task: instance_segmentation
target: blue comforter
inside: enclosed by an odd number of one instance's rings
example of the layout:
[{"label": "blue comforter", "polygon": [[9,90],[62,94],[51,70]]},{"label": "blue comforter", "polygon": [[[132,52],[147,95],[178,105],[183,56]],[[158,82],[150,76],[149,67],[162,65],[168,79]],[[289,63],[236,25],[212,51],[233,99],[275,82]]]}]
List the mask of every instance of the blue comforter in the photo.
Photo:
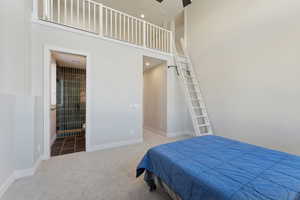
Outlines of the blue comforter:
[{"label": "blue comforter", "polygon": [[281,152],[268,149],[216,136],[203,136],[162,145],[150,149],[137,167],[137,176],[139,176],[146,170],[162,179],[168,186],[184,200],[300,200],[300,157]]}]

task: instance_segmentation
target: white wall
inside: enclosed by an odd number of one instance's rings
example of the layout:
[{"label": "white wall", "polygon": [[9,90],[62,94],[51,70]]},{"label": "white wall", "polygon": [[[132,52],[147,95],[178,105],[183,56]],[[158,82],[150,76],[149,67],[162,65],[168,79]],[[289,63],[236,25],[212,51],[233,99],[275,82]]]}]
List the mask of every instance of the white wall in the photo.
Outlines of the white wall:
[{"label": "white wall", "polygon": [[167,80],[167,134],[170,138],[171,137],[183,135],[193,135],[193,129],[191,120],[189,115],[188,108],[186,102],[185,94],[178,76],[176,71],[173,67],[168,69]]},{"label": "white wall", "polygon": [[0,92],[8,94],[21,94],[28,93],[29,89],[29,79],[28,75],[31,72],[28,70],[29,62],[29,53],[28,49],[30,44],[30,31],[29,20],[30,10],[30,6],[29,0],[20,1],[2,0],[0,2],[0,22],[1,26],[0,39],[0,53],[1,57],[0,62]]},{"label": "white wall", "polygon": [[0,197],[2,196],[1,195],[4,191],[6,182],[13,173],[14,171],[14,148],[13,150],[14,144],[14,113],[15,97],[11,95],[5,95],[1,94],[0,97],[0,109],[2,114],[0,116],[0,171]]},{"label": "white wall", "polygon": [[299,132],[300,128],[299,117],[300,109],[299,105],[300,95],[299,67],[300,63],[299,55],[300,49],[300,24],[299,20],[300,14],[300,1],[288,0],[269,1],[253,0],[230,0],[226,1],[212,0],[194,1],[189,9],[188,22],[189,51],[198,73],[201,85],[215,132],[219,135],[237,139],[252,143],[293,153],[300,154],[299,144],[300,140]]},{"label": "white wall", "polygon": [[[117,144],[125,141],[140,141],[142,134],[142,62],[143,55],[166,60],[171,64],[173,59],[169,56],[100,39],[51,27],[31,23],[32,0],[17,1],[3,0],[0,3],[0,20],[2,28],[0,32],[0,104],[2,116],[0,119],[0,197],[4,185],[10,183],[7,178],[14,176],[14,172],[30,172],[42,155],[44,137],[43,130],[43,84],[44,46],[51,45],[88,52],[91,56],[91,91],[90,96],[92,113],[90,120],[91,135],[90,142],[94,149],[110,144]],[[175,109],[180,109],[184,105],[177,106],[173,103],[168,110],[169,114],[178,121],[186,121]],[[177,124],[171,124],[168,118],[168,129],[178,132],[185,129]],[[182,95],[177,97],[182,100]],[[171,91],[168,95],[174,95]],[[169,109],[174,107],[174,111]]]},{"label": "white wall", "polygon": [[[32,25],[32,93],[38,96],[42,96],[43,88],[43,54],[45,45],[49,45],[86,52],[90,54],[91,66],[90,77],[87,77],[90,81],[91,88],[90,93],[90,98],[91,114],[89,124],[91,135],[90,139],[91,149],[96,149],[106,145],[129,141],[140,141],[142,138],[142,119],[143,71],[143,55],[160,58],[164,60],[171,60],[171,57],[132,47],[80,34],[66,31],[60,29],[37,24]],[[41,140],[39,145],[43,145]]]},{"label": "white wall", "polygon": [[149,129],[161,134],[166,135],[167,131],[167,87],[167,67],[166,63],[153,67],[145,71],[143,76],[144,82],[144,100],[143,104],[144,110],[144,128]]},{"label": "white wall", "polygon": [[35,102],[35,98],[30,95],[30,55],[30,28],[31,0],[18,1],[2,0],[0,3],[0,22],[1,26],[0,37],[0,103],[1,110],[0,129],[0,198],[6,187],[14,180],[14,171],[22,169],[27,169],[32,166],[39,156],[33,157],[34,142],[33,125],[34,127],[33,113],[33,109]]},{"label": "white wall", "polygon": [[19,170],[28,169],[32,167],[35,163],[34,156],[34,112],[35,98],[31,96],[16,96],[16,99],[14,109],[14,139],[15,170]]}]

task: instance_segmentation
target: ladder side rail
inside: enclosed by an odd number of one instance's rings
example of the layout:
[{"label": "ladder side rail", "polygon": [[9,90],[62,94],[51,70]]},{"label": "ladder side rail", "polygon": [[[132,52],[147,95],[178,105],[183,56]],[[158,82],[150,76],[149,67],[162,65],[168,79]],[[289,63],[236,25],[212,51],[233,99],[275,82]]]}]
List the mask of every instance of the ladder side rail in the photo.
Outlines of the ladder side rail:
[{"label": "ladder side rail", "polygon": [[212,128],[212,126],[210,122],[208,113],[206,107],[205,101],[202,95],[202,91],[201,90],[199,81],[196,77],[196,74],[194,68],[187,50],[184,44],[185,44],[183,38],[181,38],[181,45],[185,56],[187,60],[187,62],[190,66],[189,67],[191,71],[191,74],[196,78],[192,81],[194,81],[197,83],[195,84],[198,89],[199,93],[196,95],[199,95],[200,101],[200,106],[202,107],[201,109],[203,114],[207,115],[206,116],[204,119],[205,123],[209,124],[208,128],[207,126],[208,133],[212,134],[213,133]]},{"label": "ladder side rail", "polygon": [[186,102],[188,105],[188,109],[191,115],[191,118],[195,133],[196,137],[197,136],[201,135],[200,130],[198,127],[198,124],[194,116],[196,116],[196,114],[195,112],[191,101],[189,101],[190,95],[187,86],[186,87],[185,81],[183,77],[183,73],[181,63],[179,62],[178,61],[176,56],[174,56],[175,58],[175,62],[178,67],[179,75],[179,79],[181,79],[180,84],[183,89],[184,89],[184,93],[186,98]]}]

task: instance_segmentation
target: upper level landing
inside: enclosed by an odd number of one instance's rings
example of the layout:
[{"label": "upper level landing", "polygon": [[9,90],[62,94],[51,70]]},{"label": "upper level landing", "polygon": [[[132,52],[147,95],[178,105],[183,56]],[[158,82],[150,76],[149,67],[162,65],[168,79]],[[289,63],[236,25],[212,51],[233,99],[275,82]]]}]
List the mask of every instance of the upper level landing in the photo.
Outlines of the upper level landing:
[{"label": "upper level landing", "polygon": [[163,53],[172,54],[173,36],[172,31],[148,22],[142,19],[132,16],[99,3],[92,0],[34,0],[34,18],[41,21],[62,26],[89,33],[99,37],[124,42],[128,44],[148,49],[159,51]]}]

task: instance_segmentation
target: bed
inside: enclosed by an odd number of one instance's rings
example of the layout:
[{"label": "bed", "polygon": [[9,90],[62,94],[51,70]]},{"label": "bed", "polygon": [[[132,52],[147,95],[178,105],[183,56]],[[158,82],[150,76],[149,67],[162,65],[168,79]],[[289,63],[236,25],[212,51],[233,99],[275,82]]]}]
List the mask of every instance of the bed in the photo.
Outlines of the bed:
[{"label": "bed", "polygon": [[300,157],[286,153],[268,149],[245,143],[217,136],[210,135],[208,136],[202,136],[162,145],[149,149],[141,161],[137,168],[137,177],[145,174],[144,178],[150,187],[150,190],[154,190],[159,182],[173,193],[175,199],[188,200],[300,200]]}]

